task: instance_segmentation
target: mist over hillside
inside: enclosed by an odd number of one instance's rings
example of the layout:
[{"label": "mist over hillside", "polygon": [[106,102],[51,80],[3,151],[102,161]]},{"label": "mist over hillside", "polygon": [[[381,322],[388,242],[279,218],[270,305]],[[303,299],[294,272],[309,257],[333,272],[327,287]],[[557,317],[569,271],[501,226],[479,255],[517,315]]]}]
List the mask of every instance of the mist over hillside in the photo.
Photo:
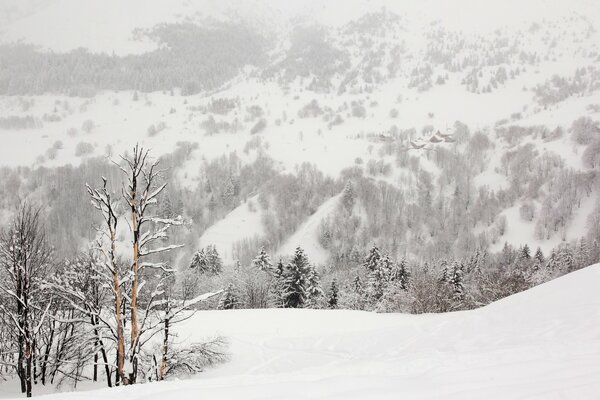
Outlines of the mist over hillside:
[{"label": "mist over hillside", "polygon": [[[123,286],[123,311],[137,290],[138,258],[142,256],[140,304],[160,314],[168,301],[196,301],[178,311],[202,308],[339,308],[383,312],[432,313],[474,309],[600,261],[600,4],[595,0],[476,1],[258,0],[147,1],[5,0],[0,5],[0,259],[6,268],[0,279],[15,278],[15,239],[27,224],[44,236],[44,273],[38,279],[57,289],[66,270],[87,290],[81,277],[91,270],[123,279],[102,301],[107,301]],[[102,351],[119,356],[116,325],[92,319],[93,326],[114,336]],[[87,372],[84,366],[67,373],[57,364],[51,379],[63,373],[65,382]],[[54,328],[48,328],[45,346],[37,351],[50,354],[56,340]],[[150,363],[132,338],[131,362]],[[127,379],[124,366],[110,365],[113,383]],[[80,291],[48,295],[70,305]],[[42,327],[45,316],[41,302],[34,318]],[[10,299],[17,290],[7,285],[0,299]],[[45,284],[38,291],[53,294]],[[67,311],[56,299],[56,310]]]}]

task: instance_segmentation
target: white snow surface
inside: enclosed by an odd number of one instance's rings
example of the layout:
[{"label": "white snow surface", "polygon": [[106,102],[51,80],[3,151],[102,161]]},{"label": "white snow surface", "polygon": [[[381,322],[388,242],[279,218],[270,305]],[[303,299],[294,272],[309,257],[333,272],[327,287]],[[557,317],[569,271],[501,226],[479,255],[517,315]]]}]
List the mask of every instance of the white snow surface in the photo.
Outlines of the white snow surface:
[{"label": "white snow surface", "polygon": [[198,399],[414,399],[597,399],[600,391],[600,298],[596,293],[600,283],[600,263],[473,311],[423,315],[383,314],[355,311],[327,310],[245,310],[200,312],[178,328],[179,339],[193,341],[219,333],[230,340],[231,361],[191,379],[75,393],[50,395],[44,399],[92,400],[109,398],[135,400]]}]

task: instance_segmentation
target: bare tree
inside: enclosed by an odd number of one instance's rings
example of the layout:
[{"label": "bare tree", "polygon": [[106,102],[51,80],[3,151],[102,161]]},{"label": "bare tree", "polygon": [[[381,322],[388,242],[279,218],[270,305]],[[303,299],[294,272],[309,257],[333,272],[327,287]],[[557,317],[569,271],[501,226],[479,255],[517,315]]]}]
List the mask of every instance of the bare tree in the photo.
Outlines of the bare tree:
[{"label": "bare tree", "polygon": [[[162,177],[158,159],[150,162],[149,151],[136,144],[131,157],[120,156],[125,165],[119,165],[127,180],[122,190],[122,195],[131,211],[131,219],[129,225],[132,235],[131,300],[130,298],[131,334],[129,349],[130,372],[128,370],[128,383],[135,383],[137,379],[138,365],[140,348],[141,324],[138,317],[138,301],[140,288],[143,284],[141,280],[142,273],[145,268],[156,268],[164,272],[168,270],[163,262],[141,262],[147,258],[182,247],[184,245],[171,245],[154,247],[157,241],[168,238],[167,231],[174,225],[182,225],[181,219],[166,219],[150,215],[150,210],[156,206],[158,197],[168,184],[159,182]],[[147,304],[143,319],[148,317],[153,298]]]},{"label": "bare tree", "polygon": [[[104,261],[104,268],[108,272],[114,299],[114,309],[112,310],[115,317],[115,323],[114,334],[117,342],[116,361],[117,366],[116,383],[122,382],[127,385],[127,379],[125,375],[125,345],[123,315],[121,308],[123,300],[120,275],[116,255],[116,233],[118,222],[116,211],[116,205],[109,192],[107,186],[107,179],[102,177],[102,187],[98,189],[94,189],[86,185],[88,192],[91,197],[93,206],[101,212],[104,221],[105,229],[101,230],[101,235],[108,238],[109,243],[108,250],[101,246],[99,248],[103,255]],[[101,319],[100,312],[94,316]]]},{"label": "bare tree", "polygon": [[23,204],[18,211],[9,229],[0,235],[0,267],[3,275],[0,281],[0,290],[6,297],[8,302],[0,304],[0,316],[3,324],[11,327],[10,334],[16,347],[18,357],[14,366],[20,381],[22,392],[31,398],[34,375],[34,361],[36,357],[36,340],[48,314],[48,310],[53,302],[47,297],[42,284],[50,271],[52,250],[47,241],[40,222],[40,209],[35,208],[28,204]]}]

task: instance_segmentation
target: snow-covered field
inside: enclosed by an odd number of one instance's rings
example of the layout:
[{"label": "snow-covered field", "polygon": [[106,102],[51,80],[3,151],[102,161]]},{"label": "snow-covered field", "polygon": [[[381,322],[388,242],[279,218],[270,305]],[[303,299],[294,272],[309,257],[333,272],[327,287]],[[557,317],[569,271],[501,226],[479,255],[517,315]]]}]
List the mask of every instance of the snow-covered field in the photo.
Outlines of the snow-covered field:
[{"label": "snow-covered field", "polygon": [[300,310],[244,310],[200,312],[179,328],[179,341],[194,341],[217,334],[229,338],[231,361],[192,379],[48,396],[47,399],[90,400],[111,398],[176,400],[198,399],[399,399],[597,399],[600,392],[600,299],[596,294],[600,281],[600,265],[595,265],[473,311],[426,315],[380,314],[356,311]]}]

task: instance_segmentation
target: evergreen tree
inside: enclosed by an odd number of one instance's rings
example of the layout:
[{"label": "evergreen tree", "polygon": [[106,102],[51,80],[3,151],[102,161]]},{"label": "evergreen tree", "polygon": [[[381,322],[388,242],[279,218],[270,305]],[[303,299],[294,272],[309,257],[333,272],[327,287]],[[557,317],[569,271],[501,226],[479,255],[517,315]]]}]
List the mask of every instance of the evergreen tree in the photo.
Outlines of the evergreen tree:
[{"label": "evergreen tree", "polygon": [[190,268],[196,270],[200,274],[219,274],[222,269],[222,261],[215,246],[208,245],[205,249],[201,249],[195,253],[190,264]]},{"label": "evergreen tree", "polygon": [[589,265],[590,265],[589,258],[590,260],[590,253],[588,245],[586,240],[583,236],[580,240],[576,259],[578,268],[583,268]]},{"label": "evergreen tree", "polygon": [[205,252],[208,266],[211,273],[215,275],[221,273],[222,269],[222,260],[215,246],[208,245]]},{"label": "evergreen tree", "polygon": [[237,289],[233,283],[230,283],[221,297],[218,308],[222,310],[226,310],[238,308],[240,303],[238,298]]},{"label": "evergreen tree", "polygon": [[174,213],[172,204],[169,196],[165,196],[163,201],[162,202],[161,213],[161,217],[167,219],[172,219],[176,217],[175,213]]},{"label": "evergreen tree", "polygon": [[528,260],[531,258],[530,249],[528,245],[526,243],[521,249],[519,258],[522,260]]},{"label": "evergreen tree", "polygon": [[189,268],[194,269],[200,273],[205,273],[208,271],[206,255],[205,254],[204,249],[200,249],[193,255]]},{"label": "evergreen tree", "polygon": [[459,301],[463,300],[465,296],[464,285],[464,269],[463,265],[456,261],[451,264],[447,264],[444,271],[442,275],[443,278],[442,281],[450,286],[452,290],[453,294],[453,298],[455,301]]},{"label": "evergreen tree", "polygon": [[300,308],[304,306],[307,299],[307,273],[310,267],[308,260],[303,250],[299,247],[297,247],[293,258],[286,266],[283,276],[283,294],[282,292],[284,308]]},{"label": "evergreen tree", "polygon": [[352,184],[349,180],[346,184],[342,194],[342,203],[344,207],[348,212],[352,212],[352,210],[354,206],[355,200],[355,196]]},{"label": "evergreen tree", "polygon": [[266,251],[263,245],[260,249],[258,254],[252,262],[252,266],[257,269],[264,272],[273,273],[273,265],[269,255]]},{"label": "evergreen tree", "polygon": [[338,300],[339,290],[336,278],[335,277],[332,281],[329,292],[328,303],[329,308],[333,309],[337,308],[338,304]]},{"label": "evergreen tree", "polygon": [[232,206],[234,203],[235,191],[235,187],[233,181],[229,179],[225,187],[224,191],[222,195],[223,204],[227,205],[228,206]]},{"label": "evergreen tree", "polygon": [[310,308],[317,308],[320,302],[324,298],[324,293],[321,287],[320,281],[320,277],[314,266],[308,265],[306,272],[306,280],[305,278],[306,286],[305,290],[306,296],[306,306]]},{"label": "evergreen tree", "polygon": [[282,292],[283,307],[288,308],[299,308],[303,307],[306,299],[304,273],[297,264],[291,262],[286,265],[283,281]]},{"label": "evergreen tree", "polygon": [[282,259],[280,258],[277,264],[273,269],[273,284],[269,288],[269,303],[270,307],[279,308],[285,307],[284,289],[285,285],[285,275],[284,277],[285,268]]},{"label": "evergreen tree", "polygon": [[559,250],[557,256],[561,271],[566,273],[574,271],[576,268],[576,261],[572,249],[567,245],[563,245]]},{"label": "evergreen tree", "polygon": [[364,292],[363,284],[362,283],[359,275],[356,275],[353,281],[353,289],[354,293],[359,294],[357,295],[362,295]]},{"label": "evergreen tree", "polygon": [[390,272],[389,280],[394,283],[398,285],[402,290],[407,290],[409,286],[410,274],[408,270],[408,265],[406,259],[402,259],[400,263],[394,264],[392,269]]},{"label": "evergreen tree", "polygon": [[542,251],[540,247],[538,247],[534,256],[534,258],[540,266],[545,264],[545,258]]},{"label": "evergreen tree", "polygon": [[363,263],[363,267],[369,272],[371,272],[377,269],[379,262],[381,258],[381,254],[379,249],[378,247],[374,245],[371,249],[367,257]]}]

